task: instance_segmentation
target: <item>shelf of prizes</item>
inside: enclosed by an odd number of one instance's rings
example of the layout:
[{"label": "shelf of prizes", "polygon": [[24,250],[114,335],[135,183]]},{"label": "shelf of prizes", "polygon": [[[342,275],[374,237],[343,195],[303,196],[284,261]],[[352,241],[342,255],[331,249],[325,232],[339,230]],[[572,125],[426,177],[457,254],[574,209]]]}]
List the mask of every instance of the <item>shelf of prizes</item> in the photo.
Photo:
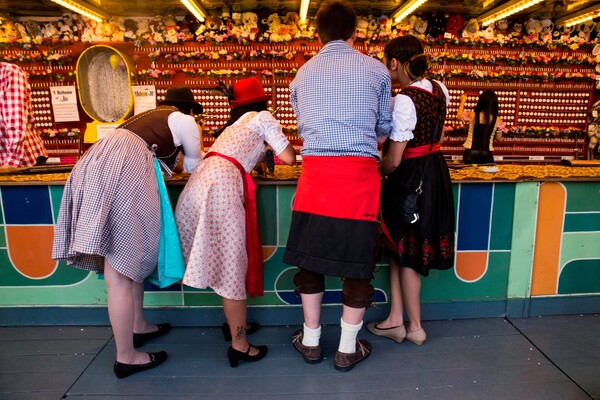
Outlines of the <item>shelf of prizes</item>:
[{"label": "shelf of prizes", "polygon": [[[321,46],[312,38],[283,42],[257,41],[179,41],[175,43],[152,43],[129,41],[48,41],[36,44],[4,43],[0,47],[0,60],[19,64],[29,75],[36,124],[55,163],[69,164],[90,144],[81,138],[92,121],[114,123],[131,115],[133,111],[131,92],[144,88],[155,96],[156,101],[162,100],[169,86],[188,85],[204,108],[203,125],[208,132],[221,128],[228,118],[229,106],[225,98],[214,90],[218,79],[230,84],[241,78],[256,76],[272,98],[269,105],[278,111],[276,116],[291,138],[296,137],[296,119],[289,100],[289,85],[300,67],[319,51]],[[515,162],[514,156],[536,163],[542,162],[559,163],[564,159],[599,158],[597,144],[600,139],[600,100],[593,47],[589,42],[570,46],[536,46],[521,43],[517,47],[481,41],[444,41],[431,43],[427,53],[432,63],[431,78],[441,80],[449,88],[450,100],[445,130],[448,142],[443,151],[455,159],[462,154],[461,146],[466,134],[466,125],[455,118],[462,92],[467,96],[465,110],[473,110],[482,90],[495,90],[499,100],[499,115],[506,124],[506,131],[498,146],[496,155]],[[62,88],[78,95],[70,99],[77,103],[77,112],[69,118],[57,118],[57,104],[53,103],[53,92]],[[385,41],[363,40],[355,43],[357,50],[381,60]]]},{"label": "shelf of prizes", "polygon": [[[578,165],[539,164],[535,165],[497,164],[494,168],[449,162],[455,199],[456,232],[455,265],[451,270],[433,272],[423,280],[422,297],[424,320],[508,316],[515,317],[600,312],[600,169],[594,163]],[[73,268],[51,259],[53,233],[68,172],[5,174],[0,176],[0,297],[0,324],[108,324],[106,312],[106,288],[101,276]],[[297,268],[282,262],[291,219],[291,207],[301,166],[292,167],[276,165],[274,174],[256,174],[259,224],[263,248],[265,296],[248,299],[250,317],[264,324],[297,324],[302,322],[300,300],[294,293],[293,277]],[[151,313],[156,313],[178,325],[221,325],[223,316],[220,298],[209,289],[197,290],[178,283],[162,289],[146,283],[146,303]],[[378,317],[386,312],[390,298],[387,255],[383,252],[376,265],[373,282],[375,307],[367,309],[367,320]],[[341,281],[335,278],[328,278],[323,323],[339,322],[339,306],[341,302]],[[173,207],[189,176],[185,174],[170,178],[167,183]]]}]

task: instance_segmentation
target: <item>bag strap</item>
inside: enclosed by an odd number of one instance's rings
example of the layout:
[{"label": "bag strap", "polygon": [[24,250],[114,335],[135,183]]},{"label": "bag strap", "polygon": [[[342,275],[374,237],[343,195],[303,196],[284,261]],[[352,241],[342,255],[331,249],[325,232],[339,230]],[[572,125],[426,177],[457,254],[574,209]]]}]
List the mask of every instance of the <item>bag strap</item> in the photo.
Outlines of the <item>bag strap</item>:
[{"label": "bag strap", "polygon": [[[420,182],[419,180],[419,185],[415,191],[417,194],[421,194],[422,190],[422,186],[424,175],[429,163],[432,150],[434,143],[436,133],[439,128],[440,118],[437,118],[436,122],[435,129],[431,131],[430,144],[429,152],[427,156],[427,160],[425,165],[421,173]],[[442,105],[442,97],[444,96],[443,91],[439,85],[431,79],[432,87],[437,88],[438,94],[438,98],[440,105],[440,109]]]}]

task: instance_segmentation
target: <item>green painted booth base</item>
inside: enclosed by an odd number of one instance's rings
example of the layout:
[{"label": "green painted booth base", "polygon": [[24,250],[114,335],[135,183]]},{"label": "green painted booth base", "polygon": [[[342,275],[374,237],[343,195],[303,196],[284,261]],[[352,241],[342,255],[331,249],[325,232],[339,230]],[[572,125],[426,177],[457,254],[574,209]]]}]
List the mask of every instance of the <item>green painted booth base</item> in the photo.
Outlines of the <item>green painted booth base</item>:
[{"label": "green painted booth base", "polygon": [[[474,183],[454,183],[456,229],[455,264],[451,270],[433,271],[422,282],[422,312],[424,320],[505,317],[519,318],[540,315],[600,313],[600,181],[504,182],[487,181]],[[108,325],[106,306],[106,288],[102,279],[92,273],[75,269],[51,259],[53,233],[64,186],[60,184],[49,185],[40,182],[0,186],[0,325]],[[257,194],[257,205],[265,265],[265,296],[248,299],[249,318],[265,325],[298,325],[303,321],[299,299],[294,294],[293,278],[297,268],[282,262],[291,220],[291,210],[296,187],[293,182],[260,184]],[[153,322],[168,321],[178,326],[219,326],[224,320],[220,297],[208,289],[201,290],[175,284],[162,290],[148,283],[145,302]],[[389,305],[389,266],[385,257],[377,263],[373,281],[375,306],[367,311],[366,321],[385,318]],[[338,324],[341,312],[341,282],[339,278],[327,277],[323,324]],[[183,185],[169,185],[169,195],[174,206]]]}]

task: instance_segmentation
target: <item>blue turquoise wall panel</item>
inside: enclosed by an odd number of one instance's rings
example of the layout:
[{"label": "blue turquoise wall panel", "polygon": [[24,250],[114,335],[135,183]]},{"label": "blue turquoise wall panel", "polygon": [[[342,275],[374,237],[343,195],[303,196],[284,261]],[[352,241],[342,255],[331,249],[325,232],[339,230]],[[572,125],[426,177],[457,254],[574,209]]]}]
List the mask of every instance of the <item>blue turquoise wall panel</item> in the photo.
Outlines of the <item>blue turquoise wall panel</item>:
[{"label": "blue turquoise wall panel", "polygon": [[600,182],[562,182],[562,184],[566,189],[568,194],[567,199],[566,212],[598,212],[598,204],[600,204]]},{"label": "blue turquoise wall panel", "polygon": [[257,210],[258,220],[261,221],[259,228],[260,230],[260,235],[263,246],[273,246],[277,244],[277,232],[278,228],[277,207],[277,187],[273,185],[269,186],[263,185],[257,191]]},{"label": "blue turquoise wall panel", "polygon": [[581,212],[577,213],[566,213],[564,223],[564,232],[595,232],[600,231],[600,213],[596,212]]},{"label": "blue turquoise wall panel", "polygon": [[41,185],[39,186],[3,186],[0,188],[2,196],[2,204],[4,212],[5,224],[34,224],[36,225],[43,224],[53,225],[53,215],[52,213],[48,186]]},{"label": "blue turquoise wall panel", "polygon": [[53,185],[48,187],[49,188],[50,198],[54,222],[57,220],[64,191],[64,185]]},{"label": "blue turquoise wall panel", "polygon": [[587,260],[574,260],[566,264],[560,273],[557,294],[575,294],[596,293],[600,293],[600,269],[600,259],[589,259]]},{"label": "blue turquoise wall panel", "polygon": [[494,185],[491,183],[478,183],[476,184],[461,184],[457,229],[458,233],[457,250],[462,251],[488,250],[491,214],[492,200]]},{"label": "blue turquoise wall panel", "polygon": [[291,224],[293,199],[295,194],[296,185],[277,185],[278,203],[277,207],[278,211],[279,229],[279,244],[286,245]]},{"label": "blue turquoise wall panel", "polygon": [[511,246],[514,211],[515,183],[494,183],[493,209],[492,214],[492,225],[489,250],[509,250]]}]

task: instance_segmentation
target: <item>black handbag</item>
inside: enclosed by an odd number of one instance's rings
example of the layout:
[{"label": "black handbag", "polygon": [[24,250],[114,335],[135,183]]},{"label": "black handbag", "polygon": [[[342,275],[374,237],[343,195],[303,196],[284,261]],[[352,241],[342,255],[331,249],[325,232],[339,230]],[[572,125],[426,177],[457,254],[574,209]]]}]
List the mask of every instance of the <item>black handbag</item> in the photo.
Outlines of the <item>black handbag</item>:
[{"label": "black handbag", "polygon": [[398,199],[397,210],[397,214],[399,222],[407,224],[411,224],[415,223],[419,220],[418,203],[418,198],[422,191],[421,187],[422,179],[418,188],[414,191],[410,192],[403,196]]}]

